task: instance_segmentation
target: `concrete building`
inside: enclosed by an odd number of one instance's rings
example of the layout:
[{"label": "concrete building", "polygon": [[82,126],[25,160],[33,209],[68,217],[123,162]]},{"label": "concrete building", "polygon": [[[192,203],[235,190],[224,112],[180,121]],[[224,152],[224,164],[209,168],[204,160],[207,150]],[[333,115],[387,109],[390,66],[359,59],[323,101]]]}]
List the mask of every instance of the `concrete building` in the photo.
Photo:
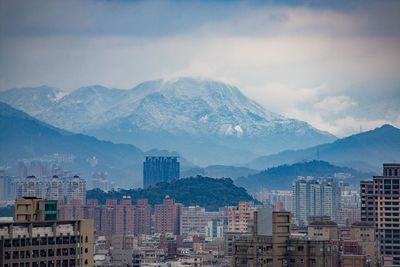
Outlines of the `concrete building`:
[{"label": "concrete building", "polygon": [[61,178],[54,176],[50,179],[46,178],[38,178],[35,176],[29,176],[22,179],[17,179],[15,182],[15,192],[16,198],[29,197],[33,197],[50,199],[64,202],[65,199],[67,203],[75,202],[73,203],[80,202],[83,206],[86,202],[86,181],[78,176]]},{"label": "concrete building", "polygon": [[383,166],[383,176],[374,176],[372,181],[364,181],[360,182],[361,200],[361,220],[375,224],[376,236],[380,245],[380,251],[384,259],[383,265],[400,265],[400,221],[399,223],[400,217],[400,200],[399,196],[400,192],[400,163],[385,163]]},{"label": "concrete building", "polygon": [[375,228],[373,223],[365,222],[356,222],[351,225],[350,230],[350,238],[347,240],[343,240],[342,244],[343,248],[342,267],[374,266],[378,266],[382,262],[379,258],[379,254],[378,243],[375,238]]},{"label": "concrete building", "polygon": [[249,231],[249,223],[252,221],[255,208],[251,207],[249,203],[244,201],[240,201],[238,206],[234,206],[228,207],[228,213],[227,211],[228,221],[228,232],[232,232],[245,233]]},{"label": "concrete building", "polygon": [[181,204],[175,203],[175,200],[170,198],[167,195],[164,199],[162,204],[155,205],[155,233],[168,233],[179,234],[180,228],[180,217],[182,206]]},{"label": "concrete building", "polygon": [[338,227],[337,223],[329,220],[324,220],[326,221],[313,221],[309,223],[308,228],[308,237],[314,239],[337,240],[339,239],[339,234]]},{"label": "concrete building", "polygon": [[298,224],[302,225],[308,223],[308,218],[314,216],[333,216],[333,191],[332,186],[328,183],[324,181],[320,182],[315,180],[311,177],[307,177],[307,180],[303,177],[299,177],[296,181],[293,182],[292,192],[293,202],[293,211]]},{"label": "concrete building", "polygon": [[255,222],[255,226],[253,234],[251,238],[247,237],[237,239],[233,243],[233,249],[232,266],[270,266],[274,267],[287,266],[317,266],[334,267],[338,266],[338,261],[336,256],[338,255],[338,246],[331,243],[331,241],[322,239],[311,239],[301,236],[291,236],[290,231],[290,212],[272,212],[272,221],[265,221],[266,224],[271,224],[272,231],[272,235],[259,235],[257,231],[258,219],[258,215],[256,211],[254,218]]},{"label": "concrete building", "polygon": [[91,220],[83,220],[81,221],[48,221],[26,222],[0,223],[0,249],[2,257],[0,257],[0,266],[6,267],[25,266],[37,267],[42,266],[93,266],[93,224]]},{"label": "concrete building", "polygon": [[226,218],[221,219],[219,218],[215,219],[213,219],[208,221],[206,226],[205,229],[205,239],[208,241],[212,241],[218,239],[222,239],[224,236],[224,232],[227,226],[227,222]]},{"label": "concrete building", "polygon": [[57,220],[57,200],[51,200],[43,199],[32,197],[24,197],[26,198],[17,199],[15,205],[15,220],[18,222],[23,222],[44,221],[53,221]]},{"label": "concrete building", "polygon": [[80,177],[76,175],[72,178],[66,179],[65,185],[66,189],[66,194],[67,202],[69,203],[75,201],[79,201],[82,205],[86,204],[86,183],[85,179],[80,178]]},{"label": "concrete building", "polygon": [[186,236],[190,234],[192,235],[196,235],[204,237],[206,236],[206,229],[208,222],[219,217],[219,212],[207,212],[204,208],[197,206],[190,206],[188,207],[182,207],[180,219],[180,234]]},{"label": "concrete building", "polygon": [[149,204],[147,199],[138,199],[137,202],[136,206],[135,213],[134,231],[136,235],[144,234],[148,235],[151,234],[151,207]]},{"label": "concrete building", "polygon": [[117,206],[115,210],[115,234],[120,235],[125,235],[134,234],[134,220],[135,212],[134,207],[132,203],[131,197],[127,196],[124,196],[123,198]]},{"label": "concrete building", "polygon": [[179,179],[180,175],[180,165],[176,157],[163,157],[147,156],[143,164],[143,187],[146,188],[153,186],[160,182],[168,182],[177,179]]}]

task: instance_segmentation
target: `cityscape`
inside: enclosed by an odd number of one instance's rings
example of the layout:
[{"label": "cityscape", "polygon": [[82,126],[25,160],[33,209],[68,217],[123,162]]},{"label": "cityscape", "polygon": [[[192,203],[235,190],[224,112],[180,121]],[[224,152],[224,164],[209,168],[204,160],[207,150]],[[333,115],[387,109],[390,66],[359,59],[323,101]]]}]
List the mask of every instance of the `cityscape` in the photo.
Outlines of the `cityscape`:
[{"label": "cityscape", "polygon": [[205,1],[102,1],[18,1],[0,0],[0,143],[0,267],[378,267],[400,267],[400,6],[398,1]]}]

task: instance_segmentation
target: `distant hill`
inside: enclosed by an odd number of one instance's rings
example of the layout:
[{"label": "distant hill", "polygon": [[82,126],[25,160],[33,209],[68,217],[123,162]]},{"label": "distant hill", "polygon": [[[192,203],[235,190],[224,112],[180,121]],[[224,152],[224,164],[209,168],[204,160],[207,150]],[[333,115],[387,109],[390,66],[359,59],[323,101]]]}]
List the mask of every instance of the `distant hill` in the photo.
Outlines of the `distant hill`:
[{"label": "distant hill", "polygon": [[[116,144],[105,141],[100,141],[93,137],[80,134],[76,134],[59,129],[35,119],[23,112],[17,110],[6,104],[0,102],[0,151],[0,165],[7,166],[15,165],[17,160],[26,159],[38,158],[56,153],[71,154],[75,157],[74,162],[65,164],[70,170],[78,172],[90,181],[91,173],[95,171],[105,171],[109,173],[110,178],[123,186],[140,186],[142,178],[142,165],[144,154],[141,150],[132,145]],[[97,159],[97,166],[91,166],[87,160],[94,157]]]},{"label": "distant hill", "polygon": [[346,173],[350,174],[350,177],[344,180],[350,184],[357,184],[361,180],[371,178],[374,173],[363,173],[347,167],[342,167],[336,166],[324,161],[311,161],[309,162],[304,162],[291,165],[283,165],[271,168],[253,175],[238,178],[235,182],[236,185],[245,187],[248,191],[252,192],[260,190],[260,188],[275,189],[291,189],[292,183],[298,176],[312,176],[316,178],[321,177],[333,177],[335,173]]},{"label": "distant hill", "polygon": [[337,140],[331,143],[320,145],[305,149],[284,151],[276,154],[260,157],[249,163],[247,167],[255,169],[265,169],[274,166],[278,166],[284,164],[292,164],[298,162],[316,160],[318,159],[330,162],[336,165],[352,167],[362,171],[369,171],[380,172],[383,162],[393,162],[393,160],[400,161],[400,129],[390,125],[383,125],[383,126],[370,131],[365,132]]},{"label": "distant hill", "polygon": [[187,177],[193,177],[198,175],[203,176],[215,178],[228,178],[235,179],[238,177],[245,176],[259,172],[259,171],[244,167],[231,166],[219,165],[211,165],[204,168],[199,167],[193,168],[188,169],[184,171],[181,171],[181,176],[182,178]]},{"label": "distant hill", "polygon": [[99,203],[104,204],[107,198],[118,199],[122,199],[123,196],[131,196],[133,202],[140,198],[147,198],[152,205],[162,203],[163,199],[167,195],[186,206],[198,205],[206,208],[207,210],[214,211],[221,207],[231,205],[237,205],[239,201],[255,201],[246,191],[244,188],[235,186],[231,179],[217,179],[199,176],[195,178],[188,178],[176,180],[169,183],[160,183],[153,187],[146,189],[112,191],[107,193],[98,189],[87,191],[87,199],[97,199]]},{"label": "distant hill", "polygon": [[92,135],[98,138],[118,143],[133,144],[143,150],[149,150],[154,148],[176,151],[195,164],[205,166],[213,164],[233,165],[239,163],[243,164],[256,157],[268,153],[274,153],[287,149],[303,148],[332,141],[337,138],[326,132],[320,131],[305,122],[285,117],[267,110],[243,94],[237,87],[221,82],[204,79],[183,77],[175,79],[146,81],[129,90],[108,88],[98,85],[83,87],[70,92],[63,92],[55,88],[46,87],[11,89],[0,93],[0,100],[37,118],[57,127],[71,131]]}]

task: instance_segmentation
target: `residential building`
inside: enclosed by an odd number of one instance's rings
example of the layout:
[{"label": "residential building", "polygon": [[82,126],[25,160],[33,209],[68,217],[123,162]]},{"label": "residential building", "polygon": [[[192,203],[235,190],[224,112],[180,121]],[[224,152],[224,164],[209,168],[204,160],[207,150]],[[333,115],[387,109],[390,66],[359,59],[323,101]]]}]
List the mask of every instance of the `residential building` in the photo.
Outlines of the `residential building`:
[{"label": "residential building", "polygon": [[70,178],[66,180],[66,194],[67,202],[69,203],[75,201],[79,201],[83,206],[86,202],[86,183],[85,179],[80,178],[80,177],[76,175],[72,178]]},{"label": "residential building", "polygon": [[197,206],[190,206],[188,207],[182,207],[180,219],[180,234],[185,236],[189,235],[196,235],[204,237],[206,236],[206,228],[208,221],[219,218],[219,212],[207,212],[204,208]]},{"label": "residential building", "polygon": [[314,216],[333,216],[333,189],[331,185],[325,181],[319,181],[315,180],[311,177],[307,177],[307,180],[303,177],[299,177],[296,181],[293,182],[292,194],[293,200],[293,211],[298,224],[302,225],[308,223],[308,218]]},{"label": "residential building", "polygon": [[180,165],[176,157],[163,157],[147,156],[143,164],[143,184],[144,188],[149,188],[147,187],[153,186],[160,182],[168,182],[177,179],[179,179],[180,175]]},{"label": "residential building", "polygon": [[124,196],[122,200],[120,201],[119,205],[116,206],[115,213],[115,234],[120,235],[124,235],[133,234],[134,232],[134,218],[135,212],[134,207],[132,203],[131,197],[127,196]]},{"label": "residential building", "polygon": [[71,221],[47,221],[25,222],[0,223],[0,249],[1,253],[0,262],[0,266],[6,267],[23,266],[37,267],[44,266],[93,266],[93,224],[91,220],[87,220],[77,221],[73,220]]},{"label": "residential building", "polygon": [[[273,267],[288,266],[317,266],[334,267],[338,266],[338,261],[336,256],[338,253],[338,246],[331,243],[331,240],[321,239],[311,239],[301,236],[291,236],[290,231],[290,212],[277,212],[273,211],[271,220],[260,222],[258,220],[258,211],[254,216],[255,225],[253,235],[249,238],[248,236],[236,239],[233,243],[233,249],[232,266],[236,267],[259,266],[269,266]],[[259,223],[268,225],[267,228],[272,230],[270,235],[259,235],[257,230]]]},{"label": "residential building", "polygon": [[400,197],[400,163],[383,163],[383,176],[373,176],[372,181],[364,181],[360,182],[361,200],[361,220],[367,222],[372,222],[375,226],[376,236],[380,245],[379,249],[384,259],[383,265],[400,265],[400,221]]},{"label": "residential building", "polygon": [[155,205],[155,233],[168,233],[179,234],[180,228],[180,217],[182,205],[174,202],[176,201],[168,196],[167,195],[164,199],[162,204]]},{"label": "residential building", "polygon": [[253,218],[253,214],[255,210],[255,208],[251,207],[249,203],[244,201],[240,201],[238,206],[234,206],[228,207],[228,214],[227,212],[228,220],[228,232],[236,232],[243,233],[248,232],[250,227],[249,227]]},{"label": "residential building", "polygon": [[151,234],[151,207],[149,204],[147,199],[138,199],[136,205],[134,221],[134,233],[140,235],[140,234],[144,234],[148,235]]}]

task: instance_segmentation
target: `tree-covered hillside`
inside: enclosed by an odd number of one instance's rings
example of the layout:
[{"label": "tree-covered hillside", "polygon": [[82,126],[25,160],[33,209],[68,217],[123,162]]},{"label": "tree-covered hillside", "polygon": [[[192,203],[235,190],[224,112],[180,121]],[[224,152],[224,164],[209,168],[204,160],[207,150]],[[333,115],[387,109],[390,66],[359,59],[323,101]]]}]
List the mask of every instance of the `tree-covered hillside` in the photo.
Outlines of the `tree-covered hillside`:
[{"label": "tree-covered hillside", "polygon": [[108,198],[115,199],[122,199],[123,196],[131,196],[133,203],[136,203],[136,199],[144,198],[148,199],[151,205],[162,203],[163,199],[167,195],[186,206],[195,205],[204,207],[208,210],[216,210],[220,207],[231,205],[237,205],[239,201],[255,201],[246,191],[244,188],[235,186],[231,179],[216,179],[199,176],[195,178],[194,177],[176,180],[169,183],[160,183],[153,187],[146,189],[135,189],[105,192],[98,189],[91,190],[87,192],[87,199],[96,199],[103,205]]},{"label": "tree-covered hillside", "polygon": [[350,175],[345,181],[355,185],[361,180],[371,178],[374,173],[363,173],[347,167],[342,167],[330,164],[330,162],[313,160],[313,161],[296,163],[291,165],[283,165],[267,169],[256,174],[238,178],[235,182],[238,186],[242,186],[252,193],[262,188],[273,189],[290,189],[293,181],[299,176],[312,176],[316,178],[323,177],[333,177],[335,173],[346,173]]}]

